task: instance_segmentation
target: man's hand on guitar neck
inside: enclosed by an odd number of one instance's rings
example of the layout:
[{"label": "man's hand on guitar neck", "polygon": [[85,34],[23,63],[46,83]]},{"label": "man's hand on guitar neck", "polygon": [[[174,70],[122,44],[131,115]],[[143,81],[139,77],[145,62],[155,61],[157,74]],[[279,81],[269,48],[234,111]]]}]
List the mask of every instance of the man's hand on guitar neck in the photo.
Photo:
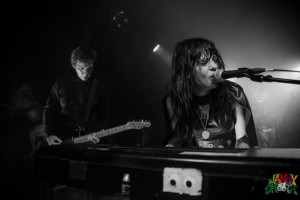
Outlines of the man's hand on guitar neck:
[{"label": "man's hand on guitar neck", "polygon": [[47,138],[48,145],[58,145],[62,143],[62,140],[56,136],[54,135],[52,135],[48,137]]},{"label": "man's hand on guitar neck", "polygon": [[88,137],[88,142],[90,142],[96,144],[100,142],[100,139],[95,136],[95,134],[89,134]]}]

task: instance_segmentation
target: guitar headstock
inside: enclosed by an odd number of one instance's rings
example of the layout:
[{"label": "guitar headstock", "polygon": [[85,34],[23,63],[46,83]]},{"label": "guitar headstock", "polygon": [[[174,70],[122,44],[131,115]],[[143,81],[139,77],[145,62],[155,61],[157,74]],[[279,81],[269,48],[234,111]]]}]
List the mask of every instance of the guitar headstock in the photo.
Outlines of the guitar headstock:
[{"label": "guitar headstock", "polygon": [[151,126],[151,122],[142,120],[140,121],[129,121],[126,125],[127,129],[141,129],[145,127],[149,127]]}]

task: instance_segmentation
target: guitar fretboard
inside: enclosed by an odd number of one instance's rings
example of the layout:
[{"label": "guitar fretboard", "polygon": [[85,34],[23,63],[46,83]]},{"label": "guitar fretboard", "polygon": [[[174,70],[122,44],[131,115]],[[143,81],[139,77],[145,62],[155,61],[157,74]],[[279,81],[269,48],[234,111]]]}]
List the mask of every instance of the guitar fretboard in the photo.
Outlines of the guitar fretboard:
[{"label": "guitar fretboard", "polygon": [[73,143],[83,143],[89,141],[89,138],[93,136],[93,135],[98,138],[104,137],[110,135],[120,132],[121,132],[128,129],[126,125],[122,125],[120,126],[119,126],[112,128],[104,130],[103,130],[86,135],[74,138],[73,139]]}]

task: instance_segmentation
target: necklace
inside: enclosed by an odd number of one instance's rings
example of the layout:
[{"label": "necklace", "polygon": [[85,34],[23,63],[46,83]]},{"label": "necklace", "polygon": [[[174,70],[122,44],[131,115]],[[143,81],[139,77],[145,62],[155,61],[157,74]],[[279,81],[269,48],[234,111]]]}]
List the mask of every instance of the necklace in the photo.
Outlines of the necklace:
[{"label": "necklace", "polygon": [[[197,108],[196,110],[199,120],[201,123],[204,130],[203,129],[202,135],[201,133],[203,139],[208,139],[210,137],[210,133],[206,128],[209,116],[208,118],[208,116],[202,107],[202,106],[199,105],[199,106],[201,110],[201,114],[199,113],[199,109]],[[204,123],[203,121],[204,118]]]}]

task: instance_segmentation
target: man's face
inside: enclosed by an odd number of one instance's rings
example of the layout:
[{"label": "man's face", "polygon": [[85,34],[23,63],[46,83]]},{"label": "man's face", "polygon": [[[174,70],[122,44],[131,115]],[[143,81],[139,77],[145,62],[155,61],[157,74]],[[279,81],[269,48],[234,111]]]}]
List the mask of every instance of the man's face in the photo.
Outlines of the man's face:
[{"label": "man's face", "polygon": [[92,73],[93,69],[93,62],[85,62],[77,61],[74,67],[78,77],[82,80],[85,81],[89,79]]}]

